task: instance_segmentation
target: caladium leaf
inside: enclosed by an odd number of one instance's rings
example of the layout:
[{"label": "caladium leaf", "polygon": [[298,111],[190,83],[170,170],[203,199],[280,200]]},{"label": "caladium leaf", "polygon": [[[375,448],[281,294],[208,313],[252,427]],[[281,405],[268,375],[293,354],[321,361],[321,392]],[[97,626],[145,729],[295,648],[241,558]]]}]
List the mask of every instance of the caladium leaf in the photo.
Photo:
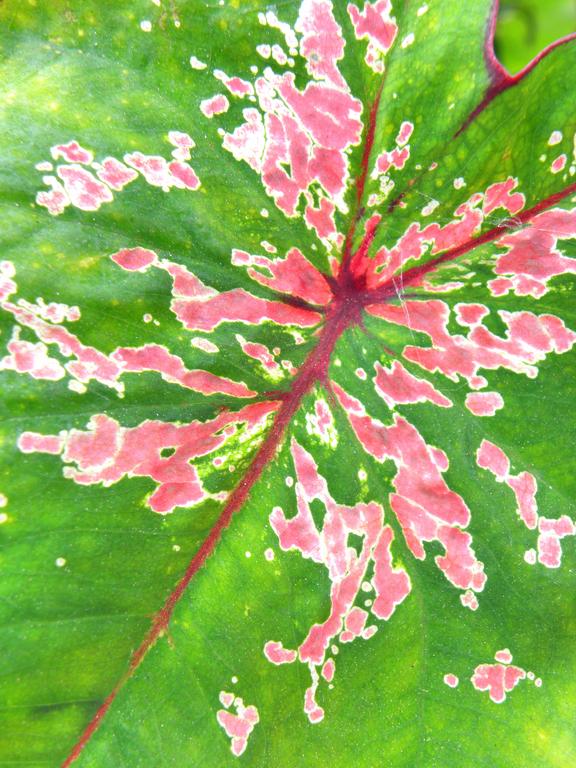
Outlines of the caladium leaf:
[{"label": "caladium leaf", "polygon": [[3,655],[1,757],[5,764],[108,766],[192,765],[357,766],[564,766],[574,762],[574,499],[573,417],[576,125],[569,97],[576,87],[576,47],[569,41],[553,47],[517,76],[509,76],[492,53],[497,5],[480,0],[463,9],[456,0],[347,2],[310,0],[273,7],[257,2],[19,2],[8,0],[0,7],[3,79],[1,316],[3,325],[2,624]]}]

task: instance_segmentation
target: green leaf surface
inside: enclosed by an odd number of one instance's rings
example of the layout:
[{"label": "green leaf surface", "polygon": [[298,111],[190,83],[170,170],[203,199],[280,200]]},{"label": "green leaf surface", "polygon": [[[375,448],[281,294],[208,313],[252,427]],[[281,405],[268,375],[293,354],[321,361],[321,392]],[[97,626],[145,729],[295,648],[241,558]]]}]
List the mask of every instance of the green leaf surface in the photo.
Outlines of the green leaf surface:
[{"label": "green leaf surface", "polygon": [[574,33],[576,29],[576,5],[573,0],[501,0],[495,43],[496,50],[501,61],[512,73],[518,72],[547,46],[554,43],[558,39]]},{"label": "green leaf surface", "polygon": [[574,397],[576,185],[575,130],[576,44],[558,44],[514,78],[492,53],[497,4],[480,0],[463,7],[457,0],[263,3],[250,0],[129,0],[6,0],[0,7],[2,261],[0,265],[1,470],[0,479],[1,594],[0,764],[8,766],[233,766],[401,768],[566,768],[576,761],[573,715],[576,696]]}]

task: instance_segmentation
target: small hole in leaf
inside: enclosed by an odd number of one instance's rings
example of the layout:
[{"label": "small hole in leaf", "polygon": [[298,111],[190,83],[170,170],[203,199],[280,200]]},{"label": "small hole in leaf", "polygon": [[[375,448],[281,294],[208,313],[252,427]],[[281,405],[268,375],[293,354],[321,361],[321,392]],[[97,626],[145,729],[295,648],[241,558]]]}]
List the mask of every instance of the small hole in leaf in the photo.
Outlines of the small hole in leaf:
[{"label": "small hole in leaf", "polygon": [[160,456],[163,458],[168,458],[172,456],[175,452],[175,448],[171,447],[166,447],[168,448],[162,448],[160,451]]}]

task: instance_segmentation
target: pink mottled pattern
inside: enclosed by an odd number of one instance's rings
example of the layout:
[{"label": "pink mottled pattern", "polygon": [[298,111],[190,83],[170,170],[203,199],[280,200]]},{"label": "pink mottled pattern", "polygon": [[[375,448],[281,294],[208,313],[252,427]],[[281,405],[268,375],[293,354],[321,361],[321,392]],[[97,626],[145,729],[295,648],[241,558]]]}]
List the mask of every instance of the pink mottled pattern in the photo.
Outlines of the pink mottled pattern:
[{"label": "pink mottled pattern", "polygon": [[[226,734],[231,740],[231,750],[234,756],[238,757],[243,754],[246,749],[249,737],[259,721],[259,714],[257,708],[253,705],[245,706],[242,699],[232,697],[234,705],[236,709],[236,715],[224,709],[218,710],[216,717],[219,724],[224,730]],[[223,703],[228,709],[232,705],[232,701],[228,704],[230,694],[225,694],[226,697]]]},{"label": "pink mottled pattern", "polygon": [[[326,661],[326,653],[333,640],[340,634],[340,642],[350,642],[357,637],[367,637],[365,627],[368,613],[354,604],[370,561],[374,562],[373,584],[377,598],[371,611],[380,618],[389,618],[397,605],[406,597],[410,590],[410,582],[405,572],[392,566],[390,547],[393,537],[391,527],[382,525],[383,510],[377,503],[359,503],[353,507],[337,504],[330,494],[325,480],[319,473],[314,458],[293,438],[291,450],[297,477],[296,490],[297,514],[288,519],[282,509],[276,506],[270,516],[270,522],[283,550],[297,549],[304,557],[326,566],[331,582],[331,606],[328,618],[322,623],[313,625],[297,651],[300,661],[309,665],[312,676],[312,684],[305,694],[305,710],[311,722],[318,722],[323,714],[314,701],[318,681],[317,667],[322,667]],[[314,500],[320,500],[325,507],[326,512],[321,531],[315,525],[310,506]],[[362,548],[359,554],[347,544],[350,533],[362,537]],[[268,651],[277,654],[279,647],[267,645]]]},{"label": "pink mottled pattern", "polygon": [[526,671],[516,666],[505,666],[501,664],[482,664],[477,666],[471,679],[474,688],[479,691],[488,691],[490,698],[493,702],[498,704],[503,703],[506,699],[506,694],[513,690],[520,681],[526,678]]},{"label": "pink mottled pattern", "polygon": [[450,582],[461,589],[482,590],[486,579],[481,562],[477,560],[471,547],[472,537],[461,529],[469,524],[470,513],[463,499],[448,487],[442,476],[447,467],[447,461],[444,453],[427,445],[417,429],[405,419],[395,414],[393,426],[385,426],[367,415],[363,405],[337,385],[333,384],[334,391],[343,408],[358,439],[366,451],[379,461],[391,460],[396,464],[397,472],[393,482],[396,492],[390,495],[390,504],[401,524],[406,542],[415,557],[422,559],[426,557],[423,542],[437,540],[445,548],[445,554],[436,557],[436,563]]}]

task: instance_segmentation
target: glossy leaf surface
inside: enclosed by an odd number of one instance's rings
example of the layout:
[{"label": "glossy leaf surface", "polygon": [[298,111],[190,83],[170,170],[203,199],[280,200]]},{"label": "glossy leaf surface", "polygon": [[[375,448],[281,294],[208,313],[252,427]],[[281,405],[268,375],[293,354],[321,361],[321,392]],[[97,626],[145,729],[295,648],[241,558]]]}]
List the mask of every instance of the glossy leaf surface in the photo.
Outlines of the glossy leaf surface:
[{"label": "glossy leaf surface", "polygon": [[463,12],[457,1],[345,3],[313,0],[270,7],[254,2],[8,2],[0,7],[3,85],[1,322],[2,326],[2,650],[0,758],[6,765],[153,766],[415,766],[567,766],[576,758],[572,718],[574,707],[574,399],[576,183],[575,130],[576,46],[567,40],[517,77],[510,77],[492,54],[497,7],[480,0]]}]

